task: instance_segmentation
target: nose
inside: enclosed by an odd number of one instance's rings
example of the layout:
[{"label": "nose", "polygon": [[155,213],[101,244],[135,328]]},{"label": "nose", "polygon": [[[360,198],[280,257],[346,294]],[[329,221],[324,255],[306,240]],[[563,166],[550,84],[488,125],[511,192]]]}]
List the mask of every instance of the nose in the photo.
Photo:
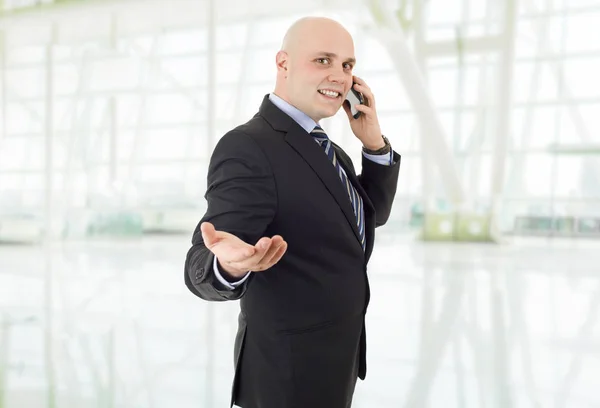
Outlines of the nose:
[{"label": "nose", "polygon": [[332,71],[328,77],[328,79],[330,82],[338,84],[345,87],[348,80],[348,75],[342,70],[334,70],[336,71]]}]

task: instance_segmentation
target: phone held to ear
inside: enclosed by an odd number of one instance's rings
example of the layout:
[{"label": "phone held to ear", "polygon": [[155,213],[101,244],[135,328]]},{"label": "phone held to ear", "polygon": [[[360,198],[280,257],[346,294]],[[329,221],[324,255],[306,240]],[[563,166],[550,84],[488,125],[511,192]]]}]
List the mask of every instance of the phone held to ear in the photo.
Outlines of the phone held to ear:
[{"label": "phone held to ear", "polygon": [[364,98],[362,94],[354,89],[354,82],[352,86],[346,96],[346,100],[349,104],[350,109],[352,115],[354,119],[358,119],[362,113],[355,108],[355,104],[364,104]]}]

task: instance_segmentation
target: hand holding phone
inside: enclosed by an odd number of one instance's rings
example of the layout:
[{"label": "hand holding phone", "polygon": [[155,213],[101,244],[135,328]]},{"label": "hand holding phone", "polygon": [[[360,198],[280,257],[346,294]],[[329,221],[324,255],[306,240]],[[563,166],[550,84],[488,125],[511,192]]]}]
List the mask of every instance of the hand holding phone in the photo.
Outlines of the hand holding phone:
[{"label": "hand holding phone", "polygon": [[[376,108],[375,97],[372,91],[364,80],[357,76],[353,76],[353,84],[347,95],[343,103],[343,108],[349,120],[349,124],[353,133],[361,142],[366,149],[375,151],[382,147],[382,134],[377,115]],[[359,106],[359,109],[355,109],[354,106]]]},{"label": "hand holding phone", "polygon": [[355,82],[352,86],[346,96],[345,102],[344,103],[348,102],[350,107],[351,113],[354,119],[358,119],[362,113],[355,108],[355,104],[364,104],[364,98],[362,94],[354,89]]}]

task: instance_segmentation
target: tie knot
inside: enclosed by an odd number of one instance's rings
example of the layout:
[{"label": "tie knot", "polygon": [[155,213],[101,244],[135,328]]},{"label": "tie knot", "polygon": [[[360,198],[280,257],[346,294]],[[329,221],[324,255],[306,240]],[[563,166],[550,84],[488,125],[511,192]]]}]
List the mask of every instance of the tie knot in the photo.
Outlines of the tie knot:
[{"label": "tie knot", "polygon": [[321,143],[322,143],[328,140],[328,137],[324,130],[319,126],[317,125],[310,134]]},{"label": "tie knot", "polygon": [[311,133],[313,136],[322,137],[327,137],[327,135],[323,129],[319,126],[317,124]]}]

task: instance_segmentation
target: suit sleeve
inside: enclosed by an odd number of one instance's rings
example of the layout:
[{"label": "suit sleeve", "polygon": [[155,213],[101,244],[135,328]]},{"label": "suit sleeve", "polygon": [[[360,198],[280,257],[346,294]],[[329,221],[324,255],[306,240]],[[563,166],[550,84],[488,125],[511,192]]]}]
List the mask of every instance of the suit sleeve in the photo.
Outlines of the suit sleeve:
[{"label": "suit sleeve", "polygon": [[274,217],[277,206],[277,196],[274,178],[268,160],[259,146],[251,137],[238,131],[233,131],[228,133],[219,140],[211,157],[208,172],[206,198],[208,206],[207,210],[195,229],[192,239],[192,245],[187,254],[185,265],[185,283],[190,291],[201,298],[210,301],[236,300],[241,298],[252,280],[252,275],[240,285],[233,289],[228,288],[217,279],[214,272],[214,255],[205,247],[199,226],[204,222],[211,222],[217,231],[224,231],[235,235],[245,242],[253,245],[261,238]]},{"label": "suit sleeve", "polygon": [[386,223],[390,216],[394,198],[396,193],[399,174],[400,162],[400,155],[393,150],[392,163],[390,166],[378,164],[363,156],[362,159],[362,172],[358,177],[359,182],[364,189],[375,208],[376,214],[376,219],[375,223],[376,227],[382,226]]}]

